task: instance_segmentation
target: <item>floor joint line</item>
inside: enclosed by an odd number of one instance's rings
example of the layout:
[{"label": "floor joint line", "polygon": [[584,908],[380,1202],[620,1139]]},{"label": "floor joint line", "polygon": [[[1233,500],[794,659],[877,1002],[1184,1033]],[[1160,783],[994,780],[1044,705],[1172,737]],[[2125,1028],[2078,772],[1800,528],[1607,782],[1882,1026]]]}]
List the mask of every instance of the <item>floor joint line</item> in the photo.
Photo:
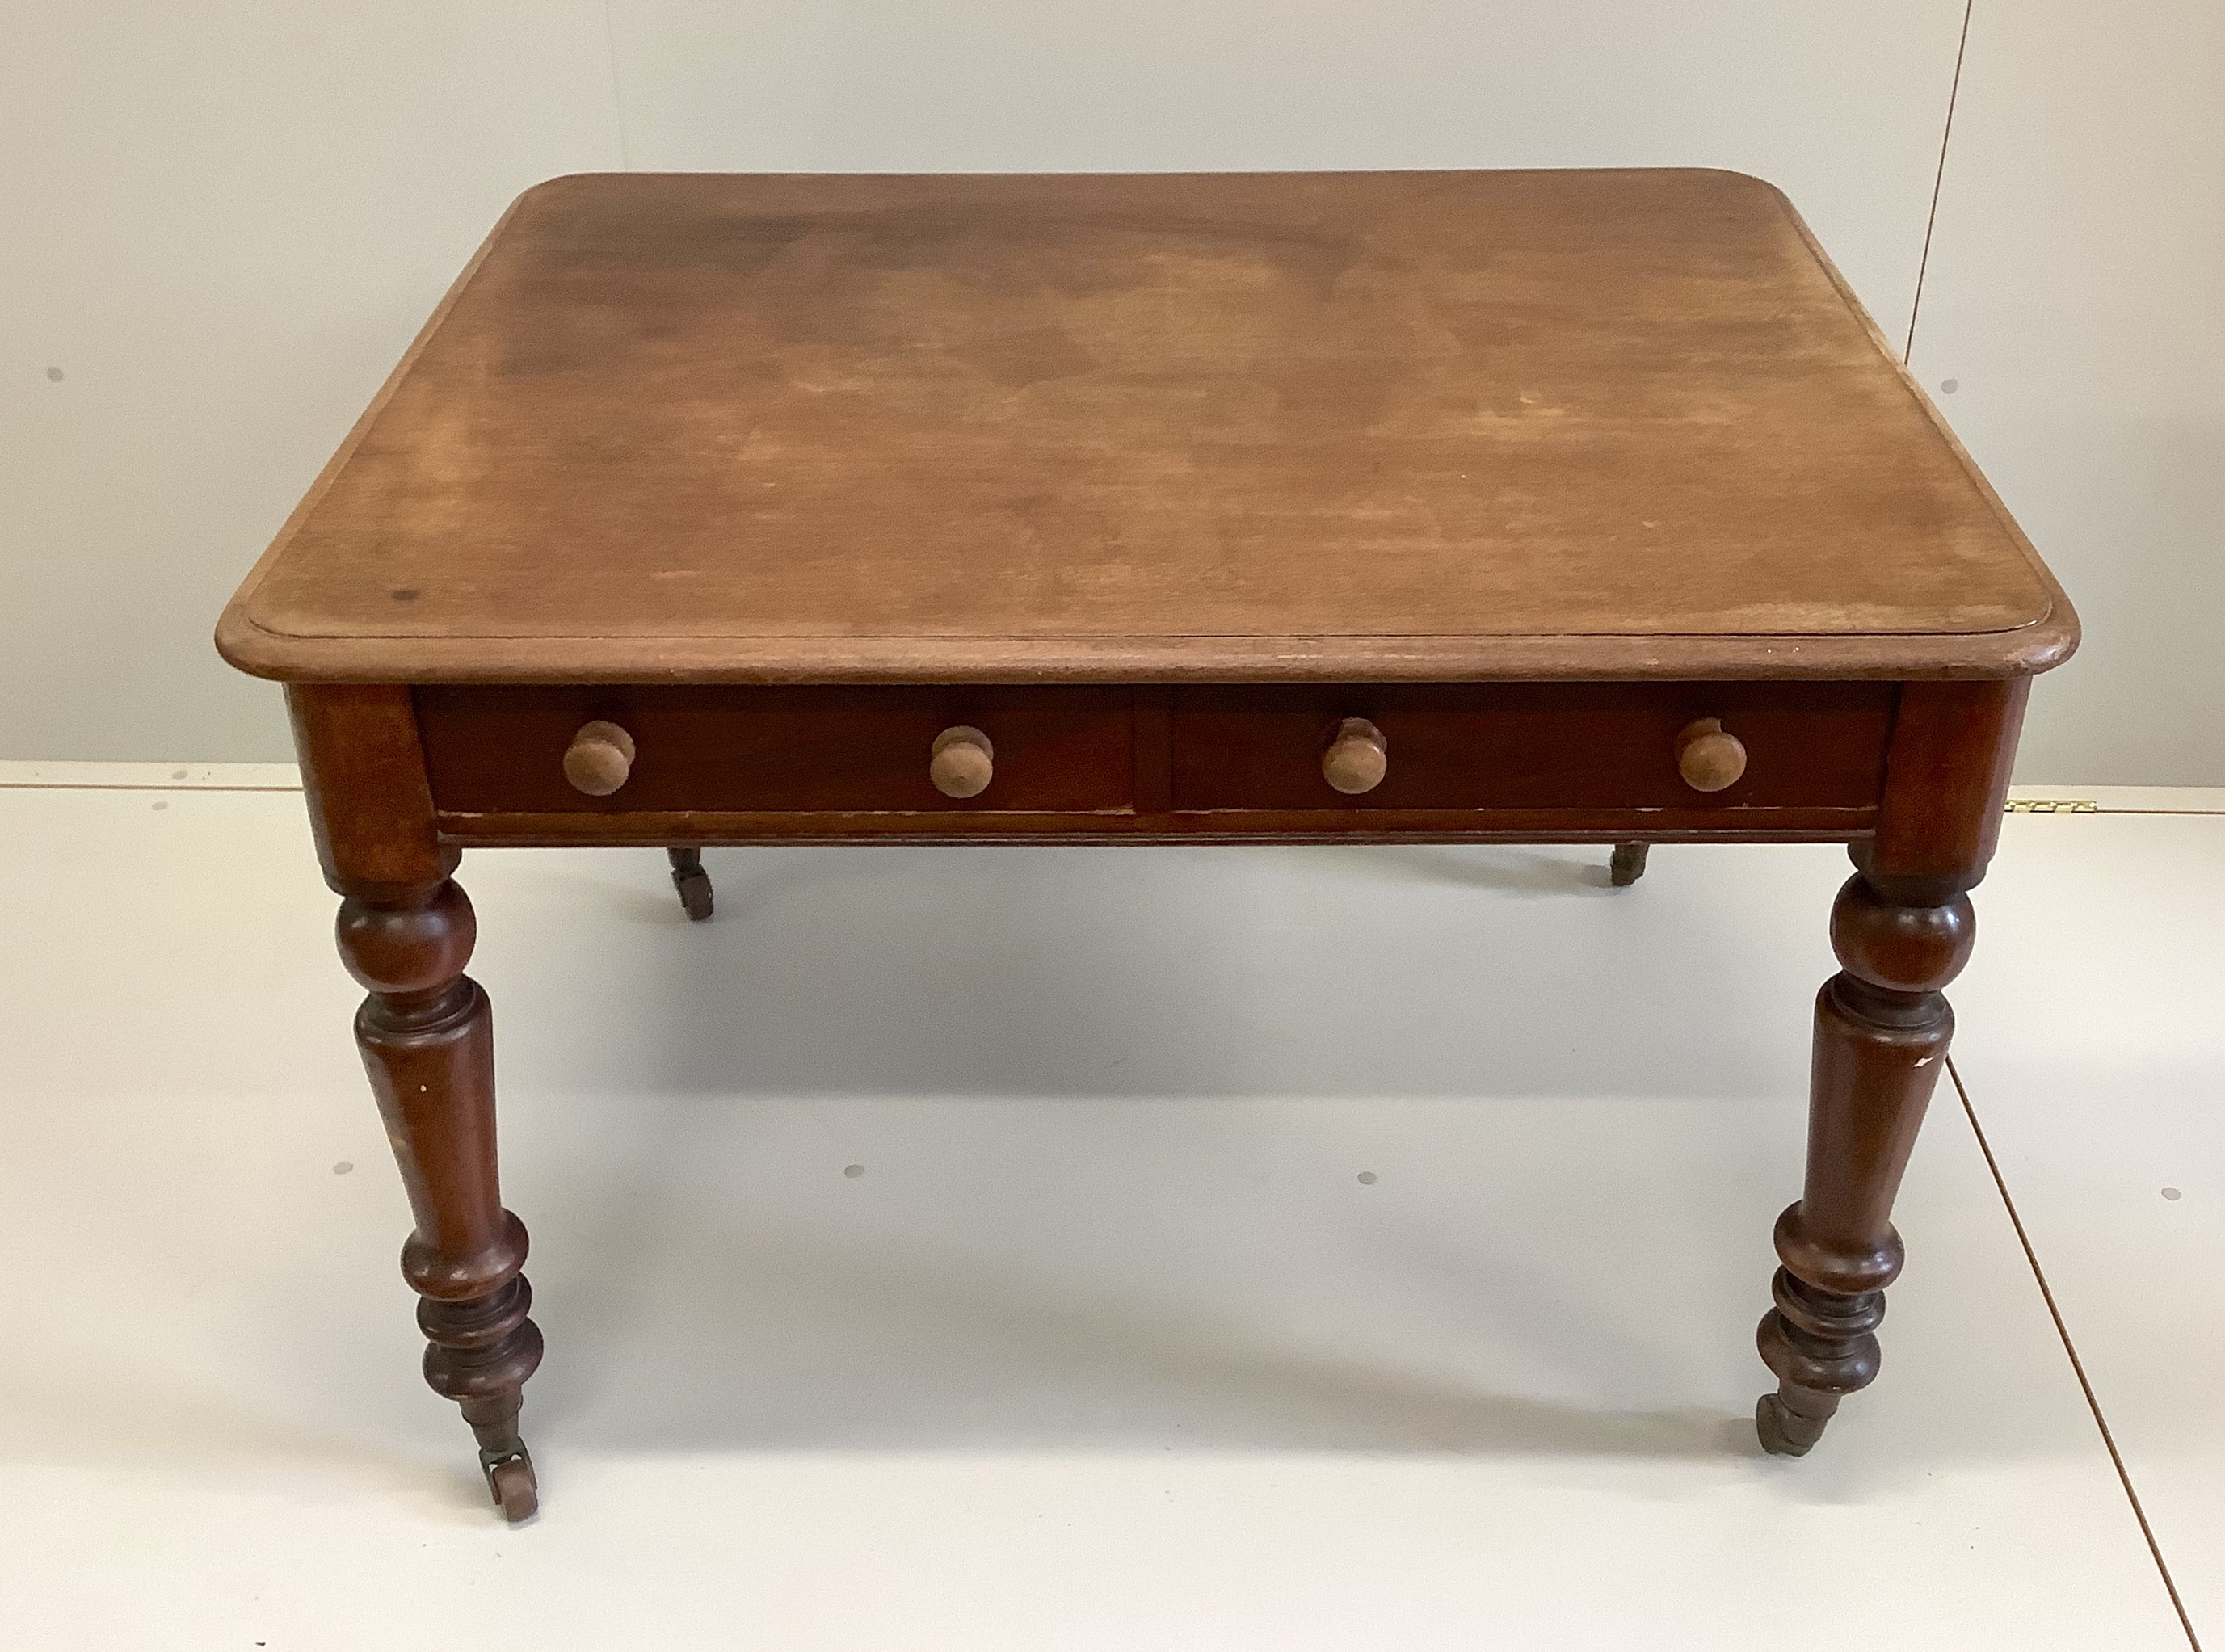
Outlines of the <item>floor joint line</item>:
[{"label": "floor joint line", "polygon": [[2062,1315],[1952,1055],[1946,1060],[1946,1067],[2047,1309],[2172,1605],[2193,1652],[2202,1652],[2200,1643],[2169,1567]]}]

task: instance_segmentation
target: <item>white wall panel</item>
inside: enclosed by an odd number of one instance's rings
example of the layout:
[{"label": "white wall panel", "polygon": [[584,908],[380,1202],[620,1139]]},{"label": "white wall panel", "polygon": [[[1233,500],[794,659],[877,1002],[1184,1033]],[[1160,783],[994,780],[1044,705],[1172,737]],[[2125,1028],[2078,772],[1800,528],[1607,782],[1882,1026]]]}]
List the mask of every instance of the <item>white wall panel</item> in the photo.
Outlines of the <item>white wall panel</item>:
[{"label": "white wall panel", "polygon": [[538,178],[619,161],[605,19],[600,0],[326,0],[307,6],[247,0],[42,6],[20,0],[0,8],[0,756],[258,760],[289,755],[278,693],[223,667],[208,641],[217,611],[508,199]]},{"label": "white wall panel", "polygon": [[[215,610],[504,200],[536,177],[597,167],[937,169],[1687,163],[1728,166],[1772,177],[1797,200],[1892,337],[1905,328],[1961,18],[1960,0],[1898,0],[1830,11],[1745,0],[1520,6],[1506,0],[1140,0],[1116,8],[986,0],[935,8],[880,0],[609,0],[428,3],[154,7],[11,9],[0,66],[0,634],[1,755],[255,759],[284,753],[274,697],[217,664],[206,638]],[[1960,383],[1943,402],[2080,599],[2093,641],[2037,700],[2025,773],[2040,777],[2194,782],[2225,778],[2219,689],[2199,654],[2203,615],[2221,598],[2217,256],[2225,231],[2225,96],[2217,7],[2184,0],[2105,16],[2097,0],[1979,0],[1918,349],[1926,378]]]},{"label": "white wall panel", "polygon": [[2225,785],[2225,13],[2218,0],[2151,0],[2129,7],[2094,0],[1976,0],[1912,357],[1913,366],[2070,592],[2086,627],[2081,654],[2036,688],[2019,775],[2038,782]]},{"label": "white wall panel", "polygon": [[1907,327],[1961,24],[1962,0],[1878,0],[1858,7],[1786,5],[1780,0],[1102,0],[1093,4],[993,0],[934,5],[891,0],[612,0],[631,160],[648,169],[1121,170],[1704,164],[1753,172],[1785,188],[1892,338]]}]

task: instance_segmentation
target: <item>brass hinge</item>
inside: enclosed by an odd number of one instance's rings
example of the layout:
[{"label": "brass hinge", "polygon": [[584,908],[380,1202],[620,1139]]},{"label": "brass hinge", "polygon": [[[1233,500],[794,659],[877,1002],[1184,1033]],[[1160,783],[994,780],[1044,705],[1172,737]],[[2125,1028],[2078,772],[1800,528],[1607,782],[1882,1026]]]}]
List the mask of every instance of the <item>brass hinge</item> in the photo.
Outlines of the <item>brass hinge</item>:
[{"label": "brass hinge", "polygon": [[2099,812],[2096,801],[2083,799],[2012,799],[2006,803],[2006,812],[2011,813],[2088,813]]}]

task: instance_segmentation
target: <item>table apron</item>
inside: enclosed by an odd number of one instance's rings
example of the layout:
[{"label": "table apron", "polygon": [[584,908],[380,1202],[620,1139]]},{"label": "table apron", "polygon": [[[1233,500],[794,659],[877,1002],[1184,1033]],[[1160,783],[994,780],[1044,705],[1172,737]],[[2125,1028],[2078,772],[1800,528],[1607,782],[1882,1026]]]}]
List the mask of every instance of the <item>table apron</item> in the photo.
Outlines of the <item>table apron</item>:
[{"label": "table apron", "polygon": [[[456,842],[577,844],[898,840],[1222,841],[1252,839],[1626,841],[1685,839],[1852,840],[1873,828],[1899,691],[1889,683],[1814,682],[1055,687],[942,685],[694,689],[666,687],[419,687],[411,695],[439,833]],[[1679,774],[1680,731],[1717,725],[1740,742],[1742,770],[1725,789],[1700,790]],[[978,789],[946,794],[929,773],[938,739],[973,739],[994,769]],[[589,796],[567,777],[567,744],[589,736],[622,742],[593,760],[619,766],[609,790]],[[1329,748],[1349,736],[1387,752],[1366,785],[1337,787],[1326,775]]]}]

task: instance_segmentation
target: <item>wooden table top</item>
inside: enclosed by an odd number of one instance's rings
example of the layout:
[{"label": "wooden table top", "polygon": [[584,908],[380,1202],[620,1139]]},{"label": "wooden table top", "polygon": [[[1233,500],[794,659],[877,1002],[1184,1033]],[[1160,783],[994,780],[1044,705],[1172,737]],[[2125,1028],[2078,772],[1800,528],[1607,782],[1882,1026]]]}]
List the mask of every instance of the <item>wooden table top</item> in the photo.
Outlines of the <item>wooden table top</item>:
[{"label": "wooden table top", "polygon": [[2076,646],[2076,621],[2057,585],[1776,190],[1745,175],[1702,169],[1370,174],[865,176],[577,175],[532,189],[506,215],[224,615],[219,645],[242,668],[281,680],[407,682],[1383,680],[2008,676],[2047,668]]}]

